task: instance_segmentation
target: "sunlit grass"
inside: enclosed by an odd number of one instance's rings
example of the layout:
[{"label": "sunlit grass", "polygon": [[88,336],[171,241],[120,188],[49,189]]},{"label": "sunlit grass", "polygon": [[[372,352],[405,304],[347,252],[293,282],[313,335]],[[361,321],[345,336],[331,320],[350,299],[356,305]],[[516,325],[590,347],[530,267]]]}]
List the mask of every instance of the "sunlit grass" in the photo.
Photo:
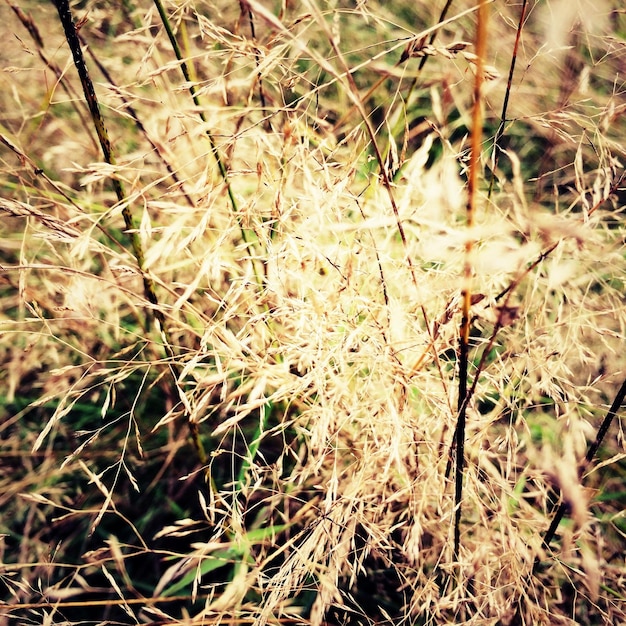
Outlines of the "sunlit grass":
[{"label": "sunlit grass", "polygon": [[[105,163],[53,4],[30,2],[2,8],[3,64],[0,119],[2,275],[0,434],[0,525],[4,614],[23,623],[583,624],[624,622],[624,463],[621,425],[613,424],[598,452],[599,464],[584,465],[585,455],[624,378],[624,54],[625,16],[613,3],[555,2],[528,6],[515,49],[521,5],[490,4],[485,63],[475,57],[476,6],[452,2],[439,29],[440,3],[184,3],[164,5],[164,14],[180,49],[178,60],[157,9],[148,2],[114,7],[100,1],[71,6],[115,158]],[[460,522],[455,529],[454,440],[458,422],[463,296],[469,283],[467,413]],[[476,72],[483,67],[482,124],[472,115]],[[567,506],[549,551],[544,536],[561,501]],[[467,225],[468,179],[477,178],[473,225]],[[132,238],[122,212],[133,215],[136,243]],[[514,49],[517,65],[509,88],[507,78]],[[481,148],[471,162],[471,136]],[[506,120],[499,119],[508,93]]]}]

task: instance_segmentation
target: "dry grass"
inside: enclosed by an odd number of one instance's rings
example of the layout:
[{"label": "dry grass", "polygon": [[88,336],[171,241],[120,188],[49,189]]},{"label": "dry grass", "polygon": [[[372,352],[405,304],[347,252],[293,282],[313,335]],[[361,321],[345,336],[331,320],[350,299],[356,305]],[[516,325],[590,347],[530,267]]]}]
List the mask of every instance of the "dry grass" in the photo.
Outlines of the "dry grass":
[{"label": "dry grass", "polygon": [[[1,275],[0,572],[3,588],[0,622],[26,624],[597,624],[626,622],[623,432],[619,420],[605,438],[596,463],[584,467],[585,454],[624,378],[624,77],[626,73],[626,16],[617,1],[528,3],[518,48],[514,45],[521,4],[489,3],[486,58],[476,57],[476,5],[451,2],[443,27],[435,29],[442,7],[426,2],[183,2],[164,6],[189,76],[184,77],[156,8],[146,1],[120,6],[92,0],[72,8],[116,160],[104,161],[54,5],[35,1],[2,5],[1,172]],[[455,510],[454,443],[460,408],[465,414],[461,507]],[[544,535],[561,500],[567,511],[548,550]],[[133,246],[121,212],[132,215],[140,247]],[[475,179],[472,223],[467,225],[468,179]],[[484,122],[472,113],[478,84]],[[458,399],[466,368],[467,403]],[[507,79],[514,50],[517,62],[509,89]],[[111,180],[122,182],[124,197],[116,196]]]}]

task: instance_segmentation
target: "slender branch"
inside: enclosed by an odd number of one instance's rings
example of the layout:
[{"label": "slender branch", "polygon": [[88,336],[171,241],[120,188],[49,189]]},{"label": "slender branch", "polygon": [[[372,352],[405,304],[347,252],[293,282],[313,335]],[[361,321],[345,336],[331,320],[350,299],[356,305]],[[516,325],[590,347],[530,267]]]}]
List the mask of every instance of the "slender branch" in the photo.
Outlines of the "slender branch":
[{"label": "slender branch", "polygon": [[495,136],[492,150],[491,165],[491,173],[488,193],[488,197],[491,197],[493,187],[495,179],[497,165],[499,158],[500,144],[503,137],[506,123],[506,117],[512,84],[521,34],[526,16],[527,8],[527,0],[523,0],[515,41],[511,61],[500,120],[500,123]]},{"label": "slender branch", "polygon": [[[456,432],[455,505],[453,561],[459,563],[461,509],[463,490],[465,430],[466,421],[468,382],[468,361],[472,280],[472,269],[471,256],[473,243],[469,237],[465,247],[464,282],[462,294],[462,314],[459,344],[459,371],[458,412]],[[478,8],[478,13],[475,52],[477,56],[474,86],[474,102],[472,120],[471,148],[469,166],[467,214],[467,228],[472,229],[477,202],[477,192],[483,125],[483,119],[481,91],[484,78],[484,60],[486,48],[488,12],[486,3],[481,2]]]},{"label": "slender branch", "polygon": [[[598,431],[595,440],[589,446],[582,469],[583,469],[592,462],[610,427],[613,420],[616,416],[626,397],[626,377],[615,397],[613,402]],[[543,539],[542,543],[543,547],[546,551],[550,550],[550,543],[554,537],[557,529],[568,508],[568,503],[563,500],[555,512],[551,523]],[[538,565],[536,561],[535,568]]]},{"label": "slender branch", "polygon": [[[165,351],[170,360],[170,369],[172,376],[172,392],[175,397],[181,395],[177,382],[181,374],[176,363],[168,326],[156,293],[155,282],[145,270],[145,259],[143,247],[130,209],[128,205],[123,186],[118,178],[112,177],[112,182],[118,201],[122,207],[122,213],[127,232],[131,240],[133,252],[142,276],[145,297],[152,306],[152,312],[162,337]],[[115,165],[116,161],[111,146],[106,127],[89,73],[84,58],[79,38],[73,20],[68,0],[52,0],[58,12],[74,61],[105,160],[108,164]],[[199,436],[197,425],[187,413],[187,420],[193,442],[200,462],[205,464],[207,456]]]},{"label": "slender branch", "polygon": [[[240,0],[240,9],[242,14],[247,13],[250,31],[253,43],[254,43],[254,50],[255,62],[258,69],[261,65],[261,56],[259,48],[257,44],[256,31],[254,17],[252,10]],[[260,68],[257,74],[259,98],[264,117],[264,127],[267,132],[273,132],[271,121],[271,115],[268,114],[263,77]]]},{"label": "slender branch", "polygon": [[[239,224],[241,235],[250,255],[257,285],[261,286],[261,280],[254,262],[254,249],[240,218],[238,204],[232,187],[230,183],[227,167],[217,145],[212,132],[207,128],[205,133],[210,145],[211,152],[216,162],[221,177],[225,184],[232,210]],[[192,79],[190,68],[183,56],[169,19],[161,0],[154,0],[154,2],[176,57],[180,64],[181,70],[188,85],[188,89],[194,103],[197,108],[200,119],[207,125],[207,119],[201,105],[196,86]]]},{"label": "slender branch", "polygon": [[[51,0],[57,9],[83,90],[85,97],[103,153],[105,161],[114,166],[116,162],[111,146],[104,120],[100,110],[99,103],[84,58],[79,38],[76,31],[69,4],[69,0]],[[126,201],[126,197],[121,181],[113,176],[111,180],[118,201],[122,207],[122,214],[128,234],[130,238],[133,252],[143,279],[144,292],[147,299],[153,306],[153,313],[161,328],[162,332],[167,333],[165,319],[157,297],[154,282],[145,270],[145,259],[143,247],[130,209]],[[172,347],[166,342],[168,353]]]}]

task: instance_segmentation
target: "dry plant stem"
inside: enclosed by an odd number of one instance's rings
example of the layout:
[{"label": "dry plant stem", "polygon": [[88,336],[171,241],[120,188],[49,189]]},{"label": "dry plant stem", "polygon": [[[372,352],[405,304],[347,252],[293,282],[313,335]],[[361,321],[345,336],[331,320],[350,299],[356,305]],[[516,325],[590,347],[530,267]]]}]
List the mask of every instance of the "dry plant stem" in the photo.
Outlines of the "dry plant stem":
[{"label": "dry plant stem", "polygon": [[[246,246],[250,255],[251,264],[257,287],[261,287],[262,281],[255,262],[255,256],[254,248],[242,223],[239,216],[239,210],[229,178],[227,168],[211,131],[207,128],[205,133],[209,141],[212,154],[215,160],[222,179],[225,185],[233,213],[238,221],[243,242]],[[188,89],[193,101],[199,112],[199,116],[203,123],[207,124],[207,120],[201,105],[189,66],[185,60],[161,0],[153,0],[167,34],[171,45],[177,59],[180,63],[182,73],[189,86]],[[199,455],[202,462],[206,462],[207,458],[202,446],[196,421],[189,421],[191,434],[197,449],[202,450]],[[235,491],[237,494],[241,489],[247,460],[254,457],[256,447],[242,467]],[[248,8],[251,32],[254,39],[254,24],[252,11]],[[260,90],[262,105],[265,109],[265,104],[260,74],[259,76]],[[260,61],[258,50],[255,50],[255,57],[258,65]],[[246,9],[245,4],[240,4],[242,12]],[[255,445],[258,449],[258,440]],[[211,488],[216,491],[213,485]]]},{"label": "dry plant stem", "polygon": [[[431,33],[429,39],[429,44],[432,45],[437,37],[439,27],[443,25],[445,18],[453,0],[447,0],[446,4],[441,12],[435,28]],[[404,99],[407,103],[411,95],[419,80],[420,73],[428,59],[430,55],[424,55],[421,60],[418,67],[417,74],[414,78],[410,86]],[[383,75],[366,93],[362,98],[362,102],[367,102],[370,98],[380,87],[388,77]],[[350,117],[354,112],[356,107],[353,105],[334,125],[334,129],[339,129]],[[402,58],[395,63],[394,67],[398,67],[403,62]]]},{"label": "dry plant stem", "polygon": [[[129,605],[151,606],[155,604],[180,602],[189,600],[188,596],[181,595],[167,596],[128,598],[114,598],[102,600],[95,599],[87,601],[56,600],[53,606],[58,609],[100,607],[111,607]],[[201,622],[196,620],[180,622],[170,620],[142,622],[143,626],[180,626],[193,624],[207,626],[227,623],[217,617],[210,621],[205,617]],[[52,603],[47,600],[43,602],[23,603],[13,606],[3,605],[7,611],[23,611],[37,609],[50,609]],[[251,617],[229,617],[227,624],[253,624],[256,620]],[[293,618],[275,618],[271,622],[281,624],[294,624]]]},{"label": "dry plant stem", "polygon": [[[207,128],[205,133],[209,141],[211,152],[217,164],[220,175],[225,185],[233,213],[237,219],[242,239],[248,251],[257,287],[261,288],[262,280],[255,262],[255,253],[254,248],[240,219],[238,205],[230,182],[227,168],[211,131]],[[153,0],[167,34],[171,45],[177,59],[180,63],[182,73],[189,86],[188,89],[193,101],[199,112],[199,116],[203,123],[207,124],[207,120],[201,105],[189,66],[185,60],[161,0]],[[197,422],[188,420],[192,438],[202,464],[208,460],[202,445],[199,435]],[[253,28],[252,15],[250,10],[251,29]],[[206,475],[209,480],[209,470]],[[241,4],[242,11],[245,5]],[[214,486],[210,487],[215,491]]]},{"label": "dry plant stem", "polygon": [[[179,372],[175,362],[175,356],[170,339],[168,325],[159,304],[154,281],[145,270],[145,260],[143,248],[130,209],[127,204],[124,189],[118,178],[112,178],[112,182],[118,201],[122,207],[122,213],[127,231],[130,237],[134,255],[142,276],[145,296],[152,306],[152,312],[158,324],[158,329],[162,336],[165,350],[171,361],[170,366],[174,381],[172,385],[173,396],[177,398],[179,394],[176,381],[179,377]],[[68,0],[52,0],[58,12],[74,61],[106,162],[114,166],[115,160],[108,137],[107,131],[91,79],[84,60],[80,43],[73,20]],[[200,462],[205,463],[207,459],[198,431],[197,424],[188,419],[191,436]]]},{"label": "dry plant stem", "polygon": [[[38,55],[44,64],[55,76],[58,82],[69,97],[69,102],[73,108],[85,128],[89,128],[88,122],[78,104],[79,99],[77,94],[73,90],[71,86],[64,78],[63,72],[60,67],[51,61],[44,53],[44,45],[43,40],[35,23],[32,17],[24,13],[20,8],[5,0],[8,5],[14,12],[16,16],[30,35],[36,46]],[[97,143],[90,132],[89,137],[93,142],[95,148],[97,149]]]},{"label": "dry plant stem", "polygon": [[[251,36],[254,43],[254,53],[256,66],[259,68],[261,63],[260,51],[256,44],[256,34],[253,11],[240,0],[240,8],[242,15],[247,13]],[[257,75],[259,95],[259,98],[263,114],[267,116],[264,121],[264,127],[267,132],[273,132],[270,116],[268,115],[262,73],[259,71]]]},{"label": "dry plant stem", "polygon": [[[419,73],[414,78],[407,93],[406,98],[407,102],[418,82],[419,76],[429,57],[427,54],[421,58],[417,72]],[[439,16],[437,24],[442,24],[444,21],[449,10],[453,0],[447,0]],[[439,31],[434,31],[430,36],[428,42],[429,46],[433,44]]]},{"label": "dry plant stem", "polygon": [[[252,244],[249,240],[247,232],[240,220],[238,205],[229,178],[227,169],[211,131],[207,127],[206,134],[209,141],[211,152],[216,162],[221,177],[225,184],[232,210],[238,221],[242,238],[249,252],[257,285],[261,286],[261,280],[254,262],[255,255]],[[188,85],[188,89],[193,101],[199,112],[199,116],[203,123],[207,124],[206,116],[203,111],[196,87],[192,80],[191,72],[187,63],[183,57],[182,52],[172,28],[168,17],[161,0],[154,0],[154,2],[177,59],[180,63],[181,70]]]},{"label": "dry plant stem", "polygon": [[[595,439],[588,449],[582,469],[583,470],[592,462],[610,427],[613,420],[616,416],[626,397],[626,379],[624,379],[621,386],[616,395],[612,404],[599,429]],[[544,537],[542,542],[544,550],[549,551],[549,547],[558,527],[568,508],[568,503],[563,500],[555,512],[551,523]],[[534,571],[539,563],[536,561]]]},{"label": "dry plant stem", "polygon": [[491,171],[488,198],[492,197],[491,196],[496,175],[496,170],[499,158],[500,144],[503,137],[506,123],[506,117],[515,67],[521,34],[526,16],[527,8],[527,0],[523,0],[512,56],[507,83],[499,125],[494,138],[491,160]]},{"label": "dry plant stem", "polygon": [[[465,407],[469,403],[470,399],[474,396],[480,376],[484,369],[487,358],[493,347],[496,337],[505,324],[505,320],[507,315],[507,304],[513,292],[512,290],[508,292],[505,302],[501,307],[491,335],[481,354],[481,358],[475,370],[472,384],[465,396]],[[461,421],[457,421],[451,445],[445,472],[446,479],[448,478],[451,470],[453,455],[456,448],[460,422]]]},{"label": "dry plant stem", "polygon": [[[115,165],[115,160],[111,147],[107,131],[91,79],[85,63],[79,39],[74,24],[69,5],[69,0],[51,0],[57,9],[74,61],[102,150],[105,161],[109,164]],[[118,178],[111,178],[118,201],[122,206],[122,213],[127,231],[130,237],[134,255],[143,278],[145,296],[154,308],[154,316],[160,324],[162,333],[167,331],[164,317],[159,305],[154,283],[144,270],[145,261],[143,248],[130,210],[127,204],[123,187]],[[168,343],[168,351],[172,350]]]},{"label": "dry plant stem", "polygon": [[[462,298],[462,314],[459,344],[459,370],[458,413],[456,431],[455,505],[453,556],[453,563],[459,563],[461,508],[463,489],[465,428],[468,396],[468,361],[470,322],[472,265],[471,260],[472,242],[469,238],[465,245],[464,284]],[[481,144],[483,131],[482,127],[483,121],[481,92],[483,81],[483,68],[486,49],[488,11],[486,3],[481,2],[478,9],[475,51],[477,57],[474,87],[474,101],[472,123],[471,150],[469,165],[467,216],[467,228],[472,229],[477,201],[477,188],[479,173]]]},{"label": "dry plant stem", "polygon": [[[162,153],[156,144],[151,138],[146,128],[139,118],[138,114],[132,105],[130,105],[124,96],[120,94],[126,109],[135,123],[136,126],[150,144],[163,163],[172,179],[179,189],[189,206],[194,206],[192,199],[184,189],[183,183],[179,178],[177,174]],[[92,60],[107,81],[112,87],[117,88],[117,86],[111,75],[103,64],[99,60],[90,49],[86,49]],[[79,40],[84,43],[80,35]]]}]

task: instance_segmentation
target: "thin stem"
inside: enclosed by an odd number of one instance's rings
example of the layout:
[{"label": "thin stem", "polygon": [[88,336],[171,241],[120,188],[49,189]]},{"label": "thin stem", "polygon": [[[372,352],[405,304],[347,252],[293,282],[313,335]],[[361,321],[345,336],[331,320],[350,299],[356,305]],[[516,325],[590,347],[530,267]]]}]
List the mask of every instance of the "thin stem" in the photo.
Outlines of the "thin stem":
[{"label": "thin stem", "polygon": [[[418,82],[419,76],[429,57],[429,55],[424,55],[421,59],[418,67],[417,74],[414,78],[407,93],[406,98],[407,102],[414,89]],[[450,8],[453,0],[447,0],[442,10],[438,19],[437,24],[441,24],[443,23]],[[439,31],[437,30],[432,32],[427,43],[432,46],[436,38]]]},{"label": "thin stem", "polygon": [[[261,286],[261,280],[254,262],[254,249],[250,241],[246,230],[241,222],[237,200],[230,182],[227,168],[211,131],[207,128],[205,133],[210,145],[211,152],[216,162],[221,177],[225,184],[232,210],[239,224],[241,235],[250,255],[257,285]],[[207,124],[207,119],[198,96],[196,86],[192,79],[190,68],[184,58],[168,17],[161,0],[154,0],[154,2],[177,59],[180,63],[181,70],[188,85],[188,90],[194,103],[198,110],[198,114],[203,123]]]},{"label": "thin stem", "polygon": [[[455,505],[453,561],[459,563],[461,509],[463,490],[465,429],[467,407],[470,317],[472,285],[472,269],[471,256],[473,245],[470,237],[465,245],[464,284],[462,295],[462,314],[459,344],[459,371],[458,412],[456,432]],[[475,49],[477,57],[474,87],[474,102],[472,120],[471,149],[469,165],[468,198],[466,213],[468,230],[472,228],[476,209],[478,177],[480,165],[480,156],[483,128],[483,119],[481,91],[484,78],[484,60],[486,49],[488,13],[486,3],[481,2],[478,8],[477,28]]]},{"label": "thin stem", "polygon": [[[103,153],[105,161],[109,164],[115,165],[116,161],[112,150],[104,120],[89,72],[85,63],[80,43],[73,20],[68,0],[52,0],[58,12],[73,58],[83,89],[85,97]],[[113,176],[111,180],[118,201],[122,207],[122,213],[127,232],[130,238],[133,252],[143,279],[144,292],[147,299],[153,306],[153,313],[160,326],[163,333],[167,334],[165,319],[159,305],[154,282],[145,270],[145,259],[143,247],[130,210],[121,181]],[[172,347],[166,342],[168,354]]]},{"label": "thin stem", "polygon": [[[111,178],[113,186],[118,201],[122,207],[122,213],[127,232],[130,238],[134,255],[142,277],[145,296],[152,306],[152,312],[163,340],[165,351],[170,360],[169,366],[172,376],[172,393],[174,397],[181,396],[177,382],[180,376],[180,370],[176,363],[168,326],[156,293],[155,283],[145,270],[145,259],[143,247],[130,210],[121,181],[116,178]],[[68,0],[52,0],[58,12],[74,61],[102,150],[106,162],[112,165],[116,164],[106,127],[89,73],[83,56],[79,38],[75,28]],[[187,414],[187,420],[196,452],[201,463],[205,463],[207,459],[195,422]]]},{"label": "thin stem", "polygon": [[[254,43],[254,50],[255,62],[258,69],[261,65],[261,60],[260,51],[257,45],[256,31],[253,11],[240,0],[240,7],[242,14],[247,13],[251,36]],[[264,117],[264,127],[267,132],[273,132],[270,115],[268,113],[262,74],[259,70],[257,74],[259,98]]]},{"label": "thin stem", "polygon": [[500,150],[500,144],[503,137],[506,123],[506,117],[512,84],[521,34],[526,16],[527,6],[527,0],[523,0],[521,12],[516,35],[505,93],[502,110],[500,118],[500,123],[495,136],[492,150],[491,165],[491,173],[488,193],[488,197],[491,197],[493,187],[495,179]]},{"label": "thin stem", "polygon": [[[613,402],[598,431],[595,440],[589,445],[583,466],[583,469],[592,462],[610,427],[613,420],[616,416],[626,397],[626,377],[615,397]],[[567,503],[563,500],[555,512],[551,523],[543,539],[542,543],[543,547],[546,551],[550,550],[550,543],[554,537],[557,529],[568,508]],[[535,570],[538,563],[536,561]]]}]

